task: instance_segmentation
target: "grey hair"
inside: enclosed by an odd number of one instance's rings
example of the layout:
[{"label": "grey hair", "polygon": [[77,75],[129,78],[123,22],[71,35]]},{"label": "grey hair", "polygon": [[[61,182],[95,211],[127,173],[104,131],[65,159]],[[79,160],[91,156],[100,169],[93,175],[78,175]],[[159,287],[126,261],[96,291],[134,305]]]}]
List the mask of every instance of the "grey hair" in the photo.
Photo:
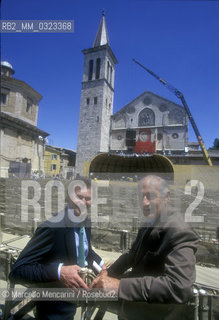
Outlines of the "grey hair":
[{"label": "grey hair", "polygon": [[168,184],[164,179],[159,176],[153,175],[148,175],[144,177],[139,181],[139,188],[144,180],[149,180],[151,186],[154,187],[158,185],[158,189],[162,197],[165,198],[168,193],[170,190]]}]

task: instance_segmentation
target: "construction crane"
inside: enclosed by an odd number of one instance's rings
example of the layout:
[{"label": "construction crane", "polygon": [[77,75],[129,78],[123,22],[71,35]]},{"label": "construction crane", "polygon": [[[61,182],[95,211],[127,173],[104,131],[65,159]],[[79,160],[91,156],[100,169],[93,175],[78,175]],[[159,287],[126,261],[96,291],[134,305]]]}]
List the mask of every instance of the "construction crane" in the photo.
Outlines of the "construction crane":
[{"label": "construction crane", "polygon": [[176,95],[176,97],[180,99],[183,105],[188,116],[192,126],[195,133],[200,146],[204,157],[209,166],[213,166],[211,160],[204,143],[200,133],[192,115],[184,97],[182,93],[177,89],[163,79],[161,78],[149,69],[144,66],[133,58],[133,61],[140,66],[154,77],[164,85],[172,92]]}]

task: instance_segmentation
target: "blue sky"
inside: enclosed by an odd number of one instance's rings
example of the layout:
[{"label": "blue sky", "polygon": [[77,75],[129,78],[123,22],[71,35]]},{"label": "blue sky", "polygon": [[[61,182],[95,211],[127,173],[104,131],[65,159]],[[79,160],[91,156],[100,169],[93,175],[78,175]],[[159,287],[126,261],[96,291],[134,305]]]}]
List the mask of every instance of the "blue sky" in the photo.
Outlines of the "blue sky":
[{"label": "blue sky", "polygon": [[[183,92],[190,109],[207,147],[212,146],[214,139],[219,137],[218,123],[219,113],[219,1],[181,1],[113,0],[109,1],[101,0],[2,0],[1,13],[2,19],[36,19],[40,20],[59,19],[70,19],[75,21],[75,32],[70,34],[1,34],[1,59],[10,61],[15,70],[15,77],[28,83],[43,96],[39,106],[38,127],[50,133],[49,143],[55,145],[76,150],[80,100],[81,84],[83,68],[83,55],[80,50],[91,47],[104,9],[111,47],[118,60],[115,77],[114,113],[146,90],[153,92],[175,102],[180,103],[178,99],[155,79],[138,66],[132,62],[132,56]],[[196,141],[193,131],[190,127],[189,134],[189,141]]]}]

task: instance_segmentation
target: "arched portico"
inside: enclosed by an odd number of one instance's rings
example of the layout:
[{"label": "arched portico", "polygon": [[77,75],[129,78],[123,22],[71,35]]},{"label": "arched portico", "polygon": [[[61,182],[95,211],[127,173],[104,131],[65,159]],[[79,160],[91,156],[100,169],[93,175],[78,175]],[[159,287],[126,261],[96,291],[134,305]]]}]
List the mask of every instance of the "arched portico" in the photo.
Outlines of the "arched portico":
[{"label": "arched portico", "polygon": [[174,174],[174,170],[172,162],[166,157],[162,155],[158,154],[139,156],[122,155],[118,155],[103,153],[98,155],[91,161],[89,169],[89,173],[133,173],[131,174],[138,173],[167,173]]}]

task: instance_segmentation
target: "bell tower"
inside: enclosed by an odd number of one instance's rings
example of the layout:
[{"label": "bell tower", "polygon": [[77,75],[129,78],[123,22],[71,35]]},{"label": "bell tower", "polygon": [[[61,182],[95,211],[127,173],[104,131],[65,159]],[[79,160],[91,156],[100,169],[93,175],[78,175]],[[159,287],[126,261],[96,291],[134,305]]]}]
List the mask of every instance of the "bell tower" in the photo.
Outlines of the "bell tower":
[{"label": "bell tower", "polygon": [[82,85],[80,107],[79,127],[77,144],[76,167],[76,174],[85,175],[86,165],[99,153],[109,151],[110,123],[113,108],[114,88],[115,65],[117,61],[110,47],[104,12],[93,44],[92,48],[82,50],[84,57],[84,64]]}]

